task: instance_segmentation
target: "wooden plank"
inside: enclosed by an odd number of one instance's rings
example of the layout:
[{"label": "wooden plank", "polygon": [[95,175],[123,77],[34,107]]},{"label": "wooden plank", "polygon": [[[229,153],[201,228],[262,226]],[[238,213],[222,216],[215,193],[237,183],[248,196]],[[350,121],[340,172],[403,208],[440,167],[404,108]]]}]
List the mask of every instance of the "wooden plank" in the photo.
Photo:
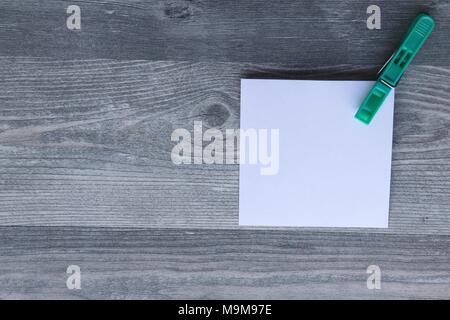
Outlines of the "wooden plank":
[{"label": "wooden plank", "polygon": [[[77,61],[55,61],[48,59],[2,57],[0,61],[0,177],[0,225],[172,227],[231,228],[238,225],[238,165],[174,165],[169,154],[176,143],[169,141],[174,128],[193,129],[193,121],[202,120],[205,128],[239,128],[239,85],[241,77],[265,77],[319,79],[347,79],[370,78],[376,69],[342,66],[332,66],[319,69],[287,69],[280,66],[227,63],[154,62],[99,60]],[[450,230],[450,84],[450,69],[430,66],[413,66],[397,90],[395,118],[390,219],[390,232],[435,233],[448,234]]]},{"label": "wooden plank", "polygon": [[[437,298],[450,299],[450,236],[373,234],[341,232],[275,231],[168,229],[138,230],[116,230],[108,228],[58,228],[0,227],[0,298],[81,299],[127,298],[170,299],[278,299],[337,299]],[[68,265],[78,265],[81,270],[81,290],[67,290],[66,283]],[[368,265],[378,265],[381,271],[381,290],[367,290]]]},{"label": "wooden plank", "polygon": [[[150,1],[140,0],[97,1],[93,0],[76,1],[2,0],[0,4],[0,55],[52,57],[60,59],[88,59],[97,58],[161,60],[218,61],[264,63],[281,63],[305,67],[328,65],[332,62],[338,64],[361,65],[370,64],[381,65],[395,48],[413,17],[419,12],[426,11],[434,15],[437,22],[436,31],[427,45],[426,53],[420,53],[416,60],[419,64],[432,61],[435,66],[450,66],[449,24],[450,4],[448,0],[434,1],[376,1],[382,11],[381,30],[368,30],[366,26],[367,7],[374,3],[365,1],[319,0],[303,2],[289,0],[269,1],[261,0],[233,1],[211,0],[207,1],[195,0]],[[74,32],[66,28],[66,8],[73,3],[81,8],[81,30]]]}]

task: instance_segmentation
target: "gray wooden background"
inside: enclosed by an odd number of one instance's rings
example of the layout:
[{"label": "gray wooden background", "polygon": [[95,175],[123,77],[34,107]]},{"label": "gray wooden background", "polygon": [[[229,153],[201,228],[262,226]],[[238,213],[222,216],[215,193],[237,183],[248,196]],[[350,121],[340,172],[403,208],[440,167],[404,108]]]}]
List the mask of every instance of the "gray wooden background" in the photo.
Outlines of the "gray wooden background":
[{"label": "gray wooden background", "polygon": [[[18,299],[27,298],[141,298],[162,299],[185,298],[443,298],[450,299],[450,24],[450,1],[401,1],[191,0],[93,0],[75,1],[1,0],[0,5],[0,298]],[[175,128],[191,128],[194,120],[202,120],[208,127],[239,128],[239,84],[242,77],[301,79],[374,79],[377,71],[395,48],[413,17],[422,10],[431,13],[438,23],[435,31],[404,77],[396,92],[390,219],[390,229],[274,228],[238,228],[238,166],[201,165],[177,166],[170,161],[170,135]],[[69,31],[66,26],[66,7],[72,3],[81,6],[81,31]],[[81,266],[82,290],[66,289],[66,267],[72,263]],[[382,9],[382,30],[366,29],[366,8],[375,3]],[[366,289],[366,267],[379,264],[382,274],[381,290]]]}]

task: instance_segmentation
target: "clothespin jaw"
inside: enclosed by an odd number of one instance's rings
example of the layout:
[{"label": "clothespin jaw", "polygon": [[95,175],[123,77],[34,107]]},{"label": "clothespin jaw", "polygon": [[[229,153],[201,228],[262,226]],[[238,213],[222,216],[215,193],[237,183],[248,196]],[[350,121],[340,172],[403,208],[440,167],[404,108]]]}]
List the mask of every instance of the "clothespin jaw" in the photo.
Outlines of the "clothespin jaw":
[{"label": "clothespin jaw", "polygon": [[396,87],[404,72],[433,30],[435,25],[434,19],[429,14],[420,14],[415,19],[410,26],[399,47],[381,70],[376,83],[363,102],[355,115],[356,118],[366,124],[369,124],[388,95],[392,88]]},{"label": "clothespin jaw", "polygon": [[355,117],[364,123],[369,124],[376,113],[383,103],[386,98],[389,94],[392,88],[388,86],[382,82],[377,81],[373,88],[372,88],[370,92],[365,99],[359,109],[355,115]]}]

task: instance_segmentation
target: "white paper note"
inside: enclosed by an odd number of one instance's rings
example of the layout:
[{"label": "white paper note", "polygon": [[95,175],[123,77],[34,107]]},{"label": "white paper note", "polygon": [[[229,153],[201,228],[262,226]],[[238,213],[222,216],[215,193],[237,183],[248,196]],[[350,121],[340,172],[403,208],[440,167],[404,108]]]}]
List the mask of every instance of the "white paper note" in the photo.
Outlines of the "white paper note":
[{"label": "white paper note", "polygon": [[[261,168],[268,167],[267,160],[263,166],[259,157],[254,165],[241,158],[240,173],[239,224],[250,226],[298,226],[321,227],[365,227],[384,228],[388,226],[391,164],[393,121],[394,91],[390,94],[370,124],[366,125],[353,118],[356,111],[374,83],[370,81],[323,81],[242,79],[241,84],[241,129],[246,130],[268,129],[267,140],[271,141],[270,129],[279,130],[279,157],[278,170],[272,162],[272,174],[261,175]],[[241,152],[250,152],[249,142],[243,140],[241,132]],[[258,146],[266,141],[262,134],[258,134]]]}]

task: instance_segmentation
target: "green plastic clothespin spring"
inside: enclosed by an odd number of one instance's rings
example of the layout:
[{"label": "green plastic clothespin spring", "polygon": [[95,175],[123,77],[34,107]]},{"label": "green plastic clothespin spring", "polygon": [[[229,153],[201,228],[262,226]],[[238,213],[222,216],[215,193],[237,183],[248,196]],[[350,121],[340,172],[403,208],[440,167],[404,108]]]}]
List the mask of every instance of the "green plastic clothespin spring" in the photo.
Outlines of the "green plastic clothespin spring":
[{"label": "green plastic clothespin spring", "polygon": [[435,25],[434,19],[429,14],[419,14],[411,24],[401,44],[384,66],[380,71],[378,78],[376,83],[362,103],[354,117],[366,124],[369,124],[392,89],[396,87],[405,70],[416,55],[424,43],[431,33]]}]

